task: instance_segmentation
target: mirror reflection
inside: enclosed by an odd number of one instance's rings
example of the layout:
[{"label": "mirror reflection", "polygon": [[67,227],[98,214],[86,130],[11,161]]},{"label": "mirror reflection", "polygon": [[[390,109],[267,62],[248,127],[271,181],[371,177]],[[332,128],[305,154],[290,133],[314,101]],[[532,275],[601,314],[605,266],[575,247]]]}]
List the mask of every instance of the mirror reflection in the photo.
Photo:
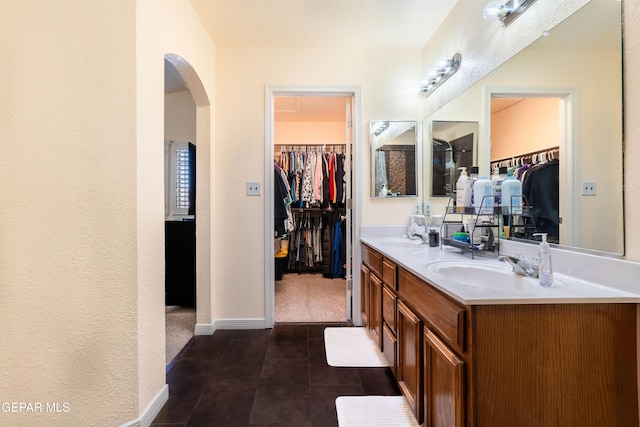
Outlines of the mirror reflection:
[{"label": "mirror reflection", "polygon": [[[473,86],[425,120],[425,126],[433,121],[454,120],[463,115],[468,119],[479,119],[481,132],[478,148],[480,175],[490,176],[501,163],[515,173],[518,166],[557,161],[557,240],[560,245],[617,254],[624,254],[623,209],[622,75],[621,22],[621,2],[592,0],[570,17]],[[537,189],[548,195],[556,191],[548,186],[538,185]],[[444,210],[437,201],[436,197],[432,201],[434,211]],[[431,144],[431,137],[424,145]]]},{"label": "mirror reflection", "polygon": [[370,139],[372,151],[372,180],[371,197],[378,197],[417,196],[416,151],[416,121],[385,121],[378,120],[370,122]]},{"label": "mirror reflection", "polygon": [[477,145],[478,122],[442,121],[432,121],[431,126],[432,158],[431,196],[451,196],[460,173],[460,168],[465,167],[467,172],[471,172],[471,167],[476,164],[475,149]]}]

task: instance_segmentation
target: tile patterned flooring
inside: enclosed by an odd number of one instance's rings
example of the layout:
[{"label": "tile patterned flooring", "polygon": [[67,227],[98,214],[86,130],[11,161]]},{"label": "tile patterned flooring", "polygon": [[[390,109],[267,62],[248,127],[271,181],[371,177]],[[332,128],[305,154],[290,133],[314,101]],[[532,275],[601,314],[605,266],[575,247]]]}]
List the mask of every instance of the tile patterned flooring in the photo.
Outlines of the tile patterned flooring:
[{"label": "tile patterned flooring", "polygon": [[390,368],[338,368],[327,365],[324,343],[324,328],[335,324],[277,324],[273,329],[259,330],[219,330],[210,336],[196,336],[168,370],[169,399],[151,425],[155,427],[271,426],[320,427],[338,425],[334,399],[342,395],[400,395]]}]

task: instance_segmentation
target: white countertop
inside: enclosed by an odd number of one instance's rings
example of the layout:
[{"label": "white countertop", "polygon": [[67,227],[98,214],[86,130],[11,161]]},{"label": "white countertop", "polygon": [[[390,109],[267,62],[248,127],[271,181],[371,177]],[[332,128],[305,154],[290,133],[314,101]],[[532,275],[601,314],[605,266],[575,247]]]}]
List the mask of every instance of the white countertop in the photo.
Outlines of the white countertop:
[{"label": "white countertop", "polygon": [[[472,260],[470,255],[463,255],[459,249],[447,246],[430,247],[419,240],[411,240],[397,232],[398,228],[387,228],[384,233],[376,233],[366,229],[361,234],[361,241],[386,256],[392,259],[399,265],[461,303],[467,305],[522,304],[597,303],[640,303],[640,287],[637,279],[640,275],[640,264],[616,259],[578,255],[574,254],[563,254],[558,251],[551,251],[559,259],[554,261],[554,286],[547,288],[539,286],[536,279],[518,276],[519,287],[502,288],[499,283],[493,283],[489,286],[475,286],[448,279],[434,272],[433,264],[442,262],[473,263],[477,266],[504,271],[511,267],[497,260],[496,256],[477,256]],[[582,270],[586,277],[577,277],[574,273]],[[527,245],[533,248],[537,250],[536,245]]]}]

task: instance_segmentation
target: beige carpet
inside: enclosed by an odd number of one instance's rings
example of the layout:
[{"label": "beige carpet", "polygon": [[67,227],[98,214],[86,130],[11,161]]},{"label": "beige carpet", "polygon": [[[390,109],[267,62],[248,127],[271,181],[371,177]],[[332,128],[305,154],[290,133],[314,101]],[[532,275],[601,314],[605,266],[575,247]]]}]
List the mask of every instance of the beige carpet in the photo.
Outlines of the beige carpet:
[{"label": "beige carpet", "polygon": [[387,361],[370,335],[367,328],[363,327],[329,327],[324,329],[324,338],[327,362],[330,366],[339,367],[380,367],[389,366]]},{"label": "beige carpet", "polygon": [[194,308],[189,308],[177,306],[165,306],[166,324],[166,364],[168,365],[193,336],[196,322],[196,313]]},{"label": "beige carpet", "polygon": [[286,273],[281,280],[275,281],[275,307],[274,318],[275,322],[346,322],[346,280],[325,278],[320,274],[310,274]]},{"label": "beige carpet", "polygon": [[336,399],[336,409],[338,417],[338,427],[418,427],[418,424],[406,400],[403,396],[341,396]]}]

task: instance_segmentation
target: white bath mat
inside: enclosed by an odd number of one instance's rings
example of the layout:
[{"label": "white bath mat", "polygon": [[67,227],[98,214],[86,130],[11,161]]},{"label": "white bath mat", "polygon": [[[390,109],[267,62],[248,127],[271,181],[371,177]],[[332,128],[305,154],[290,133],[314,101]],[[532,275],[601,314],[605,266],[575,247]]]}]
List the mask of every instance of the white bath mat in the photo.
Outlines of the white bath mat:
[{"label": "white bath mat", "polygon": [[324,334],[327,362],[330,366],[339,367],[381,367],[388,366],[388,362],[378,348],[376,343],[371,338],[366,327],[329,327],[324,330]]},{"label": "white bath mat", "polygon": [[403,396],[341,396],[336,399],[336,407],[339,427],[417,427],[419,426],[406,400]]}]

